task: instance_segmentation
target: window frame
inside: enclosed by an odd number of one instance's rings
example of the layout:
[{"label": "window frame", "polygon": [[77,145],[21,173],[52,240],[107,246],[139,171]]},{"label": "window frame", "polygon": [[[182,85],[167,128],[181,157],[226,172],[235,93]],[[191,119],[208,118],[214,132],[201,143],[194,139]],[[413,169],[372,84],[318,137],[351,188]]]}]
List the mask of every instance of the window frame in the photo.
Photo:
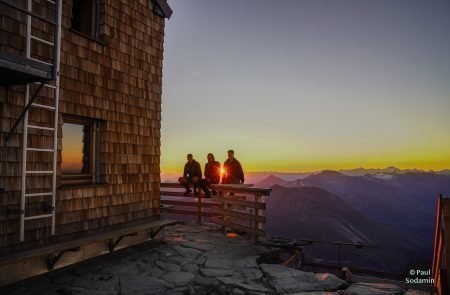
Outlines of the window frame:
[{"label": "window frame", "polygon": [[83,18],[81,14],[82,11],[80,11],[80,28],[75,28],[74,25],[74,11],[75,1],[80,1],[78,2],[87,1],[85,0],[73,0],[72,4],[71,23],[71,30],[83,36],[90,38],[90,39],[99,40],[100,35],[99,30],[100,32],[100,12],[101,0],[88,0],[91,1],[92,5],[91,11],[92,13],[91,19],[92,17],[91,24],[90,33],[83,32],[81,29],[81,22]]},{"label": "window frame", "polygon": [[85,125],[90,126],[89,135],[89,173],[63,173],[62,169],[64,148],[63,144],[64,134],[62,131],[61,158],[61,187],[95,184],[100,183],[100,161],[99,163],[100,155],[100,121],[95,119],[63,114],[63,125],[66,124]]}]

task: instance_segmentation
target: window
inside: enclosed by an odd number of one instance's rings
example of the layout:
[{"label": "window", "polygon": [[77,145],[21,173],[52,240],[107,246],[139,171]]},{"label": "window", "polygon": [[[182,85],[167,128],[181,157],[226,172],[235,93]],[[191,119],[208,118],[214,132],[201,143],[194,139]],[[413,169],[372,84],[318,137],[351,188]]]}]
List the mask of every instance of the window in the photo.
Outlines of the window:
[{"label": "window", "polygon": [[99,0],[73,0],[72,13],[72,29],[82,33],[83,34],[96,39],[98,38],[98,16],[99,6],[98,4]]},{"label": "window", "polygon": [[98,182],[99,178],[98,168],[99,150],[99,122],[94,120],[87,119],[68,116],[64,116],[62,130],[63,135],[62,140],[61,185],[92,184]]}]

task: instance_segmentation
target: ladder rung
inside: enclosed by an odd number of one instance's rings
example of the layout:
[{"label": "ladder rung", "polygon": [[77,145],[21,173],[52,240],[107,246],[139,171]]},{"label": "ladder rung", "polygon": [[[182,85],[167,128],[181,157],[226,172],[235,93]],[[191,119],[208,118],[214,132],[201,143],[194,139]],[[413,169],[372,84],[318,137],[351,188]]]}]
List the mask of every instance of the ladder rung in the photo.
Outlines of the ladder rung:
[{"label": "ladder rung", "polygon": [[35,40],[48,45],[53,46],[54,46],[54,43],[48,41],[32,35],[31,36],[30,35],[31,39]]},{"label": "ladder rung", "polygon": [[26,149],[29,151],[47,152],[54,152],[54,149],[50,149],[38,148],[33,148],[27,147]]},{"label": "ladder rung", "polygon": [[[44,87],[46,87],[54,89],[56,88],[56,86],[49,84],[44,83]],[[33,82],[35,83],[34,84],[39,85],[41,84],[37,82]]]},{"label": "ladder rung", "polygon": [[46,127],[33,125],[28,125],[28,128],[38,129],[45,130],[54,131],[55,129],[50,127]]},{"label": "ladder rung", "polygon": [[33,58],[29,57],[28,59],[41,63],[51,66],[53,66],[53,64],[51,63],[46,62]]},{"label": "ladder rung", "polygon": [[27,216],[24,217],[24,220],[30,220],[44,218],[52,217],[52,214],[43,214],[43,215]]},{"label": "ladder rung", "polygon": [[26,171],[27,174],[53,174],[53,171],[41,171],[36,170],[32,171]]},{"label": "ladder rung", "polygon": [[51,106],[45,105],[34,103],[32,103],[32,105],[33,107],[42,108],[44,109],[55,110],[55,107]]},{"label": "ladder rung", "polygon": [[50,196],[54,194],[51,192],[46,192],[44,193],[33,193],[25,194],[25,197],[43,196]]},{"label": "ladder rung", "polygon": [[55,1],[49,0],[47,0],[47,2],[54,5],[55,3]]}]

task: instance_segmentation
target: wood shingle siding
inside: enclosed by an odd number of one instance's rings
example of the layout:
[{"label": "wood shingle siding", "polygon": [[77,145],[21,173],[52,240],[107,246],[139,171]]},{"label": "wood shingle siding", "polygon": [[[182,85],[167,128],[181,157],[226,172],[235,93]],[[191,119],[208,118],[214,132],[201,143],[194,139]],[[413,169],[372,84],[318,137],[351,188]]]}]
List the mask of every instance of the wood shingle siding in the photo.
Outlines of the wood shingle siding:
[{"label": "wood shingle siding", "polygon": [[[59,189],[56,198],[56,236],[50,237],[50,219],[42,219],[26,223],[24,243],[19,243],[19,217],[20,195],[22,144],[22,127],[18,128],[7,144],[1,147],[0,190],[0,254],[46,245],[53,242],[69,240],[89,233],[101,232],[106,229],[135,224],[159,215],[161,95],[164,29],[164,19],[153,12],[148,1],[106,0],[100,1],[99,40],[93,40],[71,30],[72,1],[63,1],[61,57],[60,104],[58,120],[58,180],[61,175],[60,169],[61,159],[63,114],[98,120],[100,124],[100,135],[99,184]],[[0,49],[15,54],[24,54],[25,16],[6,7],[1,7]],[[6,134],[24,107],[24,86],[0,87],[0,132]],[[51,153],[28,152],[28,170],[51,170],[52,160]],[[46,191],[51,187],[51,175],[37,175],[28,178],[26,190],[30,193]],[[44,130],[32,130],[28,137],[28,147],[52,147],[52,135]],[[51,127],[49,110],[34,109],[29,112],[29,122]],[[52,197],[31,197],[27,206],[27,214],[45,214],[43,203]],[[32,45],[32,54],[44,60],[53,56],[52,48],[44,44]],[[53,15],[44,0],[34,1],[33,12],[49,18]],[[52,41],[48,24],[37,21],[35,35]],[[51,92],[43,89],[35,103],[51,104]],[[39,86],[32,85],[32,92]]]}]

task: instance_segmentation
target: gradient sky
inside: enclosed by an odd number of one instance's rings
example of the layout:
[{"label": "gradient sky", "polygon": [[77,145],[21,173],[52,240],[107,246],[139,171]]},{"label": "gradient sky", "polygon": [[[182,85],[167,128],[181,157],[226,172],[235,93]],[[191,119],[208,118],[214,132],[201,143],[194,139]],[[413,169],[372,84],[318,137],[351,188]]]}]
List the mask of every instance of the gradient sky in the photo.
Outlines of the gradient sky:
[{"label": "gradient sky", "polygon": [[233,148],[246,171],[305,171],[362,167],[373,168],[393,165],[400,168],[441,169],[450,167],[450,0],[282,0],[278,1],[250,0],[168,0],[175,13],[166,23],[163,83],[161,170],[165,172],[182,171],[186,154],[190,152],[203,164],[208,152],[213,152],[222,163],[226,156],[226,150]]},{"label": "gradient sky", "polygon": [[[62,159],[61,168],[63,172],[77,172],[81,173],[83,165],[83,125],[72,124],[68,123],[64,123],[62,129],[63,133],[62,144]],[[64,136],[64,134],[70,134],[70,136]]]}]

